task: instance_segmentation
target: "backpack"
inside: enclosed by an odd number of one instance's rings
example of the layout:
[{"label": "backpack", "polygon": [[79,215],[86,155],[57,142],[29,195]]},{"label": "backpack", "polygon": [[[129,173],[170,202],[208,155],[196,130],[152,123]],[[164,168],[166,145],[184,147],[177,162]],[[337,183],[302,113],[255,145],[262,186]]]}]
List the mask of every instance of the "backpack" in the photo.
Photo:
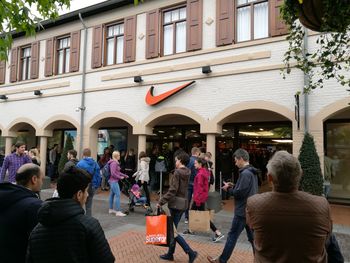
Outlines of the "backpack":
[{"label": "backpack", "polygon": [[103,167],[102,170],[102,174],[107,181],[110,179],[111,174],[110,169],[110,165],[108,161]]}]

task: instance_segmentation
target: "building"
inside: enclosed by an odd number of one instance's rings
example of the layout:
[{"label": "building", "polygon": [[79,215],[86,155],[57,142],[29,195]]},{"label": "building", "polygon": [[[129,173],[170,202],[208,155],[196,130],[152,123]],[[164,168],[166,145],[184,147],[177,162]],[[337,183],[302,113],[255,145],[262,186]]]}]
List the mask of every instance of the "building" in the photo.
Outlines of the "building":
[{"label": "building", "polygon": [[[111,143],[119,150],[134,148],[138,151],[155,148],[171,151],[179,146],[189,150],[193,145],[204,146],[216,157],[228,150],[243,146],[253,153],[269,152],[278,149],[287,149],[297,156],[305,130],[309,130],[315,138],[317,150],[322,162],[325,153],[334,160],[336,175],[332,184],[332,196],[338,198],[350,198],[350,172],[348,159],[350,155],[350,119],[349,96],[345,89],[333,81],[326,82],[326,87],[296,101],[295,95],[304,86],[304,75],[295,69],[286,80],[282,79],[280,70],[283,66],[283,56],[288,44],[285,39],[286,28],[279,20],[279,8],[283,0],[186,0],[151,0],[137,6],[125,0],[112,0],[63,15],[54,22],[48,21],[42,23],[46,29],[29,38],[20,33],[16,34],[8,63],[0,62],[0,113],[1,146],[9,154],[13,142],[19,138],[26,140],[28,147],[39,146],[44,167],[47,151],[55,142],[63,145],[65,134],[70,133],[75,139],[76,148],[91,147],[94,157]],[[315,47],[315,34],[310,34],[308,38],[310,50]],[[183,85],[187,86],[178,93],[172,90]],[[167,98],[159,103],[162,96]]]}]

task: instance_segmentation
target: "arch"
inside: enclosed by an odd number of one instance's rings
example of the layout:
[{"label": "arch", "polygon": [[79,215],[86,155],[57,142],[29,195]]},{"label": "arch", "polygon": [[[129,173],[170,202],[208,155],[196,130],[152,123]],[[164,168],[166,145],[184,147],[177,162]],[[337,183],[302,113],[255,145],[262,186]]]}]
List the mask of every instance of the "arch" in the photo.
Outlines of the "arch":
[{"label": "arch", "polygon": [[173,107],[169,108],[163,108],[156,111],[147,116],[143,121],[140,126],[144,128],[145,130],[145,134],[151,133],[150,127],[151,128],[156,125],[156,123],[162,119],[162,117],[166,117],[168,115],[178,115],[182,116],[187,117],[193,120],[202,126],[205,122],[205,119],[193,111],[185,108],[176,107]]},{"label": "arch", "polygon": [[37,124],[30,119],[21,117],[22,118],[18,118],[13,121],[8,125],[7,129],[4,129],[4,134],[1,136],[6,136],[13,137],[17,136],[13,133],[17,132],[14,130],[16,126],[17,126],[22,123],[24,124],[28,124],[33,127],[36,133],[40,130]]},{"label": "arch", "polygon": [[252,109],[261,110],[266,110],[274,112],[292,121],[294,120],[294,111],[292,111],[286,107],[272,102],[264,101],[250,101],[248,102],[244,102],[233,105],[225,109],[215,116],[212,120],[212,122],[217,124],[220,125],[224,124],[227,118],[236,113],[246,110],[254,110]]},{"label": "arch", "polygon": [[3,132],[4,131],[4,127],[0,124],[0,131]]},{"label": "arch", "polygon": [[350,109],[349,102],[349,98],[345,98],[340,100],[339,100],[323,107],[312,119],[312,126],[315,127],[319,126],[322,127],[323,123],[326,119],[330,118],[335,115],[341,111],[349,110]]},{"label": "arch", "polygon": [[137,127],[137,122],[129,116],[127,114],[116,111],[111,111],[107,112],[104,112],[96,116],[89,121],[87,125],[87,128],[92,128],[95,124],[104,119],[109,118],[117,118],[122,120],[130,124],[133,128],[136,127]]},{"label": "arch", "polygon": [[52,136],[52,128],[48,127],[58,121],[60,121],[67,122],[74,126],[77,130],[78,132],[80,127],[78,122],[74,119],[69,116],[65,115],[61,114],[63,115],[57,115],[52,117],[45,121],[45,122],[42,126],[41,130],[38,133],[37,131],[37,136],[44,136],[44,135],[48,136]]}]

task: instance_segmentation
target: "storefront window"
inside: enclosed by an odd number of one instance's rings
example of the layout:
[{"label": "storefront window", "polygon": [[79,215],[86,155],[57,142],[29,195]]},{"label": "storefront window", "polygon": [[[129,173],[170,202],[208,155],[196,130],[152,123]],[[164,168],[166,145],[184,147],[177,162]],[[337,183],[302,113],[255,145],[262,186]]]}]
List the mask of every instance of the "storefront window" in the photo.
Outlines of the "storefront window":
[{"label": "storefront window", "polygon": [[127,135],[128,133],[127,128],[119,128],[115,129],[99,129],[98,134],[98,153],[99,155],[103,154],[104,148],[111,146],[109,145],[114,145],[115,149],[115,150],[122,151],[126,151],[127,147]]},{"label": "storefront window", "polygon": [[76,149],[76,143],[77,131],[75,130],[54,130],[53,132],[53,136],[49,138],[48,139],[48,148],[51,149],[55,145],[53,144],[58,144],[60,149],[65,146],[66,141],[68,133],[71,136],[74,149]]},{"label": "storefront window", "polygon": [[327,169],[332,172],[330,175],[326,174],[324,175],[330,178],[331,186],[329,197],[334,198],[349,198],[350,194],[350,161],[349,163],[350,155],[350,122],[335,122],[333,123],[326,123],[325,128],[326,138],[325,145],[325,153],[327,156],[324,161],[331,165],[331,169]]},{"label": "storefront window", "polygon": [[3,153],[4,155],[5,151],[5,137],[2,137],[0,132],[0,153]]}]

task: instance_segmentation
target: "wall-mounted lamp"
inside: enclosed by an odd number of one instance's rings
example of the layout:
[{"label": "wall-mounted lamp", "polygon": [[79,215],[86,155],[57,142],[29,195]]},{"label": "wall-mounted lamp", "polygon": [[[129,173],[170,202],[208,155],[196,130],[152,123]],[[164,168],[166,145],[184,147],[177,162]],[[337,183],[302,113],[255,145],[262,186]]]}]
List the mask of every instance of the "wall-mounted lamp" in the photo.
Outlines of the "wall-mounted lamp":
[{"label": "wall-mounted lamp", "polygon": [[77,112],[86,110],[86,107],[78,107],[74,110]]},{"label": "wall-mounted lamp", "polygon": [[0,99],[5,100],[7,100],[9,98],[5,95],[0,95]]},{"label": "wall-mounted lamp", "polygon": [[202,73],[204,74],[208,74],[212,72],[211,68],[209,67],[211,66],[203,66],[202,69]]},{"label": "wall-mounted lamp", "polygon": [[34,90],[34,95],[39,96],[41,96],[43,93],[39,90]]},{"label": "wall-mounted lamp", "polygon": [[139,83],[141,83],[143,80],[141,76],[134,76],[134,82]]}]

